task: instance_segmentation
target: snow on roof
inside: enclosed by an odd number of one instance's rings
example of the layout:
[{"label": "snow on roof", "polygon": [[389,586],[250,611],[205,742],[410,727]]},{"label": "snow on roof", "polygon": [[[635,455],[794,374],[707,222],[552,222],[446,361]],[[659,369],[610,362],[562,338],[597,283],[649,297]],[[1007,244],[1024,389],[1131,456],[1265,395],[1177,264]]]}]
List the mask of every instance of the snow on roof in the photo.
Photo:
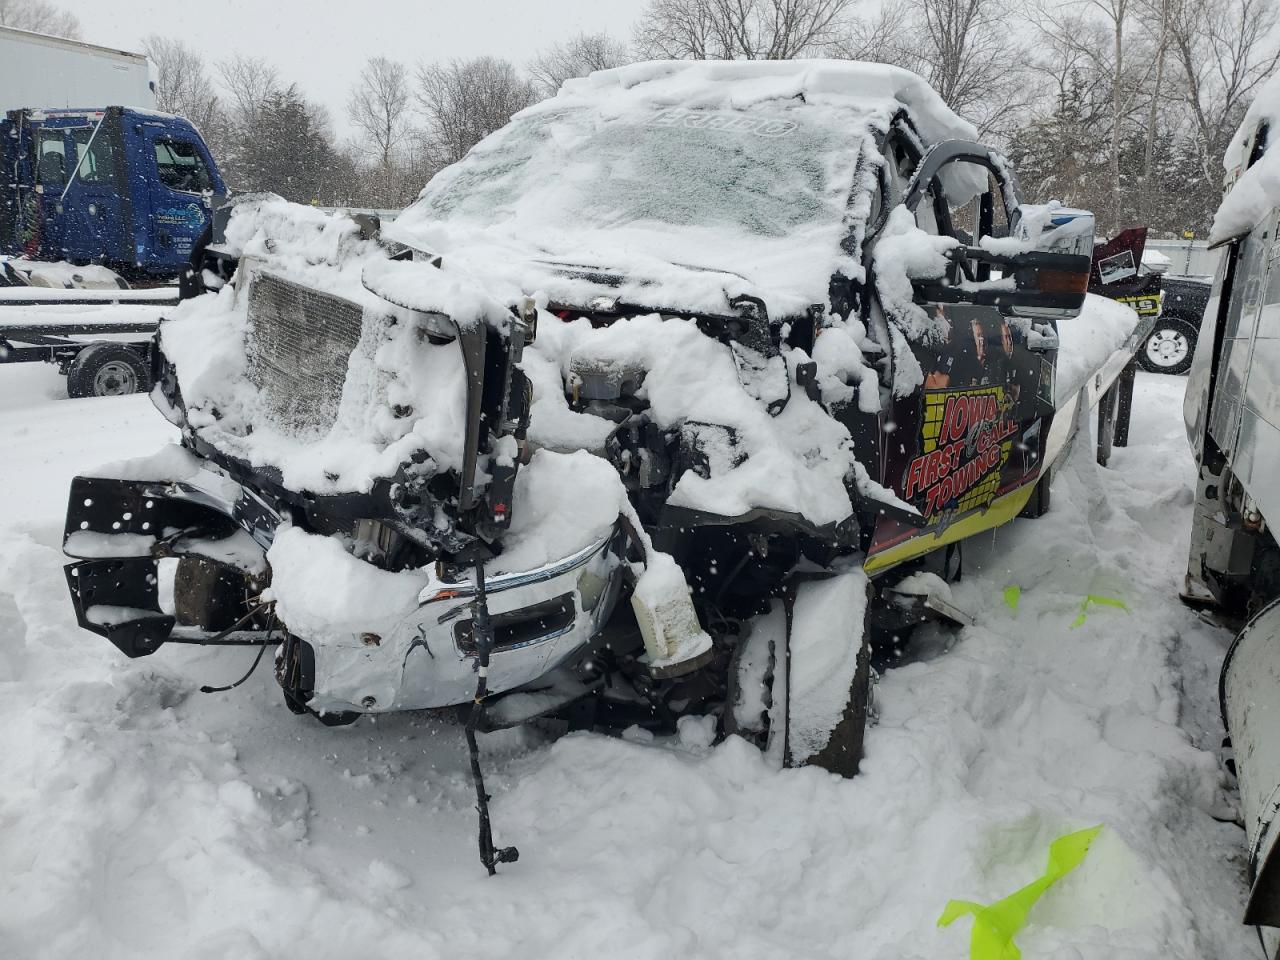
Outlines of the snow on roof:
[{"label": "snow on roof", "polygon": [[[793,315],[826,300],[832,274],[861,277],[861,262],[840,244],[847,234],[858,234],[870,212],[873,171],[859,157],[875,157],[875,137],[905,108],[925,141],[976,137],[975,129],[952,112],[922,78],[900,68],[855,62],[810,60],[781,62],[648,62],[606,71],[566,82],[557,95],[522,112],[429,183],[415,204],[384,229],[385,235],[471,272],[504,302],[539,291],[558,303],[581,305],[600,294],[655,308],[727,313],[729,300],[742,294],[763,298],[774,316]],[[603,289],[587,275],[610,277]]]},{"label": "snow on roof", "polygon": [[1280,130],[1280,74],[1265,83],[1254,100],[1224,153],[1223,166],[1229,175],[1247,164],[1251,137],[1258,125],[1265,123],[1270,129],[1268,149],[1251,168],[1244,171],[1229,189],[1215,216],[1210,233],[1210,243],[1214,244],[1228,240],[1247,232],[1280,201],[1280,150],[1273,145]]},{"label": "snow on roof", "polygon": [[864,111],[890,115],[904,107],[926,141],[978,138],[976,128],[953,112],[923,78],[908,70],[885,64],[843,60],[801,59],[782,61],[650,61],[592,73],[587,77],[567,80],[556,96],[528,110],[552,109],[565,103],[680,105],[691,108],[721,108],[744,109],[764,101],[800,99],[809,104],[831,103],[854,104]]}]

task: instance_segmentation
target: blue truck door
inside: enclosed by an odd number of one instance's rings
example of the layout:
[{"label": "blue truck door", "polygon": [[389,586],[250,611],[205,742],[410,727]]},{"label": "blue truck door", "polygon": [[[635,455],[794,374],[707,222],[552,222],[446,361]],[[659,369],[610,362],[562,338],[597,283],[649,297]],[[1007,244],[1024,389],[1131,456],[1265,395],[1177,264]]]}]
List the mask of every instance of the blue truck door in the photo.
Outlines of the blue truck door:
[{"label": "blue truck door", "polygon": [[5,251],[51,261],[127,263],[132,259],[121,214],[123,173],[118,124],[108,111],[31,111],[9,114],[5,162],[13,173],[4,242]]},{"label": "blue truck door", "polygon": [[29,127],[33,152],[34,191],[29,197],[25,212],[26,226],[24,251],[40,259],[57,261],[66,257],[65,242],[67,232],[58,214],[59,198],[66,185],[69,172],[67,160],[67,133],[65,128],[32,122]]},{"label": "blue truck door", "polygon": [[17,225],[17,213],[20,201],[19,178],[19,165],[20,161],[19,142],[20,135],[12,116],[0,117],[0,255],[12,255],[16,253]]},{"label": "blue truck door", "polygon": [[118,119],[109,114],[90,126],[76,126],[68,129],[65,149],[69,172],[69,185],[64,188],[65,196],[59,203],[67,250],[74,259],[115,264],[129,263],[133,260],[122,199],[125,181]]},{"label": "blue truck door", "polygon": [[[139,168],[133,178],[135,217],[141,216],[146,203],[149,224],[146,248],[137,250],[139,265],[154,273],[174,273],[189,261],[193,246],[203,231],[210,215],[213,195],[225,192],[216,170],[199,135],[184,121],[168,123],[142,123],[139,150],[135,155]],[[139,195],[137,185],[146,180],[146,199]],[[140,229],[135,241],[140,248],[144,244]]]}]

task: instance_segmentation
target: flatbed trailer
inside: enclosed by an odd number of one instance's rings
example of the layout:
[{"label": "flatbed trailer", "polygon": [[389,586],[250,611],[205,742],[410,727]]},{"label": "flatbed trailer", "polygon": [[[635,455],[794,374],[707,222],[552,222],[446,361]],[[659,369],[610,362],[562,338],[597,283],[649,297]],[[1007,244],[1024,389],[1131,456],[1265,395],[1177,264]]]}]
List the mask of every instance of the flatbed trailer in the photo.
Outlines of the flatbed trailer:
[{"label": "flatbed trailer", "polygon": [[179,297],[177,287],[169,286],[145,289],[107,290],[81,289],[58,289],[26,286],[0,288],[0,310],[9,307],[77,306],[84,307],[121,306],[172,306],[177,304]]},{"label": "flatbed trailer", "polygon": [[83,305],[83,301],[61,301],[44,299],[37,318],[25,311],[13,311],[25,315],[7,319],[0,315],[0,363],[21,363],[42,362],[56,364],[67,378],[68,392],[71,397],[111,396],[142,391],[150,388],[150,340],[159,323],[160,306],[155,298],[137,302],[139,311],[128,311],[128,319],[101,320],[102,310],[64,314],[64,319],[51,319],[49,306]]}]

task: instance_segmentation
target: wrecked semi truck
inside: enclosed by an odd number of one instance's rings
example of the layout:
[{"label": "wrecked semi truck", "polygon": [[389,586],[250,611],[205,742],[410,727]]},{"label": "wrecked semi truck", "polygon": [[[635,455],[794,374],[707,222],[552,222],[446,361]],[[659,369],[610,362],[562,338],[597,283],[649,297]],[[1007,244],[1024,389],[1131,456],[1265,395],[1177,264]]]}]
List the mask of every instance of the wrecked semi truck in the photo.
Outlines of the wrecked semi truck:
[{"label": "wrecked semi truck", "polygon": [[962,539],[1047,506],[1052,469],[1095,410],[1109,444],[1116,400],[1147,330],[1130,309],[1086,294],[1094,229],[1092,215],[1058,206],[1022,206],[1010,167],[915,74],[877,64],[804,62],[642,64],[594,74],[520,114],[439,175],[392,225],[320,212],[267,197],[242,197],[206,254],[205,293],[183,303],[157,333],[154,403],[181,431],[181,445],[75,479],[66,524],[67,578],[79,622],[132,657],[152,654],[168,641],[277,645],[276,674],[290,708],[334,724],[389,710],[462,706],[470,730],[550,717],[573,726],[673,728],[682,715],[709,715],[785,763],[814,762],[848,775],[858,769],[870,686],[870,636],[900,636],[931,613],[963,620],[944,595]]},{"label": "wrecked semi truck", "polygon": [[1199,331],[1183,410],[1198,473],[1184,599],[1196,606],[1208,606],[1243,626],[1226,654],[1218,687],[1222,716],[1234,756],[1247,841],[1250,894],[1243,920],[1258,927],[1267,957],[1280,956],[1280,855],[1278,851],[1280,796],[1280,552],[1275,532],[1280,520],[1280,394],[1276,387],[1280,366],[1280,267],[1276,234],[1280,227],[1280,152],[1275,143],[1280,127],[1280,79],[1271,79],[1249,109],[1224,158],[1227,190],[1213,223],[1210,242],[1225,248]]}]

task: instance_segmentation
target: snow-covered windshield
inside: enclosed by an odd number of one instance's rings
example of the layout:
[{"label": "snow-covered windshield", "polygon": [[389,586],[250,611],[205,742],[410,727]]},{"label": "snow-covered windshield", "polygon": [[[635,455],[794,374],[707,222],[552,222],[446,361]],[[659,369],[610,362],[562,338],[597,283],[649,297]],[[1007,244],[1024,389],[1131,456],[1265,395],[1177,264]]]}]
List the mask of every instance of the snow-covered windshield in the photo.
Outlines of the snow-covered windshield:
[{"label": "snow-covered windshield", "polygon": [[829,123],[831,111],[806,109],[800,101],[768,101],[744,110],[722,109],[648,108],[610,117],[594,107],[572,106],[526,113],[477,147],[459,164],[436,177],[406,215],[482,228],[499,226],[549,232],[612,229],[634,225],[690,227],[779,239],[818,223],[840,224],[849,198],[860,139],[847,126]]},{"label": "snow-covered windshield", "polygon": [[[491,295],[505,302],[536,293],[563,304],[585,304],[603,295],[647,307],[722,313],[736,296],[756,296],[767,302],[771,316],[793,316],[827,300],[833,274],[862,280],[861,241],[876,182],[877,145],[899,113],[908,112],[925,142],[976,137],[976,129],[953,114],[919,76],[886,65],[817,61],[661,61],[602,71],[566,82],[557,95],[522,112],[429,183],[417,202],[384,228],[383,237],[435,255],[475,275]],[[563,264],[602,268],[589,274],[569,274]]]}]

